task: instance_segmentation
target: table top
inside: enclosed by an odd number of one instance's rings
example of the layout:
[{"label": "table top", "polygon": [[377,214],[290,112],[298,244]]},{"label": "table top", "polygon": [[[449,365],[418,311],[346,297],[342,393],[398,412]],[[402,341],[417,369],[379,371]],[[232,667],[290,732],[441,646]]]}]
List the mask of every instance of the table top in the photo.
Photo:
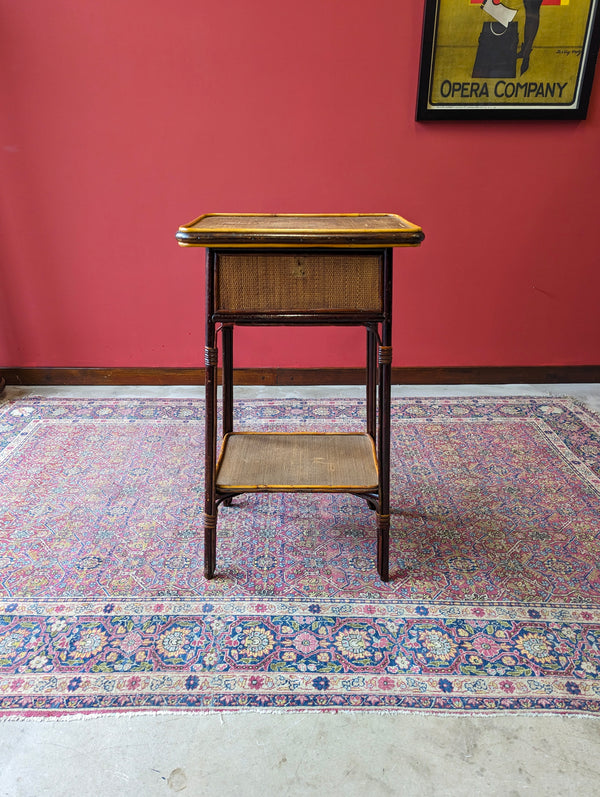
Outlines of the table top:
[{"label": "table top", "polygon": [[205,214],[188,224],[181,226],[175,236],[181,246],[232,247],[250,247],[265,246],[288,247],[296,246],[377,247],[416,246],[424,239],[424,233],[420,227],[395,214],[235,214]]}]

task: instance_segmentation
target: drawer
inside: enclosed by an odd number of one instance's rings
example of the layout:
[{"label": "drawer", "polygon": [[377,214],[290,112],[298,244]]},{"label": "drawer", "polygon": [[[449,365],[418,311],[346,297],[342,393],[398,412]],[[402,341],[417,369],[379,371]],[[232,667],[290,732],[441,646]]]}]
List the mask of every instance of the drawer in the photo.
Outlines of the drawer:
[{"label": "drawer", "polygon": [[249,252],[217,252],[215,282],[215,311],[230,313],[250,313],[358,311],[380,313],[382,309],[382,256],[377,253],[329,253]]}]

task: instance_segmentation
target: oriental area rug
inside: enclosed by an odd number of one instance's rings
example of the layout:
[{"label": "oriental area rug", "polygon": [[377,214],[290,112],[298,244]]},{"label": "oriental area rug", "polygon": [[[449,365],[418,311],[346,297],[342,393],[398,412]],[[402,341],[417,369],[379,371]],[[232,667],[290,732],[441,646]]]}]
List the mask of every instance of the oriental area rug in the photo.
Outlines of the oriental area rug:
[{"label": "oriental area rug", "polygon": [[[245,495],[219,511],[216,579],[203,578],[203,401],[194,399],[90,399],[32,398],[0,401],[0,716],[59,716],[140,711],[198,711],[233,709],[359,711],[600,713],[600,419],[572,399],[516,398],[397,399],[393,400],[390,583],[380,582],[375,565],[375,519],[366,502],[349,495]],[[235,428],[271,431],[363,431],[365,411],[363,400],[236,401]]]}]

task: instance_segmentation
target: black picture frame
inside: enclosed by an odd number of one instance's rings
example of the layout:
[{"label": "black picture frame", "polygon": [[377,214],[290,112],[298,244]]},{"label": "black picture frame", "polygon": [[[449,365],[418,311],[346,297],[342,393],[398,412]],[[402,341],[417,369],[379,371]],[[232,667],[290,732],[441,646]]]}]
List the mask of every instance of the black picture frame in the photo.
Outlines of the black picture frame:
[{"label": "black picture frame", "polygon": [[484,119],[526,119],[549,120],[586,119],[600,40],[600,0],[425,0],[416,115],[416,121]]}]

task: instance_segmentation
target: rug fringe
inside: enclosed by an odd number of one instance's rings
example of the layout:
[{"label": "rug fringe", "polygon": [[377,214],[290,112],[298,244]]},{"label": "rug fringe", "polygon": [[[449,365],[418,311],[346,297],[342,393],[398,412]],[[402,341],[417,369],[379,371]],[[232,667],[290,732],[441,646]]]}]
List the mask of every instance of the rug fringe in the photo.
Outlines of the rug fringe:
[{"label": "rug fringe", "polygon": [[78,722],[122,718],[130,720],[134,717],[155,718],[167,717],[174,718],[208,717],[212,716],[219,717],[222,724],[226,715],[255,714],[280,716],[292,714],[350,715],[358,717],[362,715],[377,716],[414,716],[442,718],[491,718],[500,719],[504,717],[535,718],[541,717],[562,719],[566,717],[598,721],[600,716],[575,710],[557,711],[552,709],[541,711],[517,709],[497,710],[436,710],[395,708],[391,710],[342,708],[330,709],[316,707],[296,708],[283,707],[279,708],[263,708],[220,707],[189,710],[127,710],[95,712],[82,712],[75,714],[15,715],[11,714],[0,716],[0,724],[5,723]]}]

